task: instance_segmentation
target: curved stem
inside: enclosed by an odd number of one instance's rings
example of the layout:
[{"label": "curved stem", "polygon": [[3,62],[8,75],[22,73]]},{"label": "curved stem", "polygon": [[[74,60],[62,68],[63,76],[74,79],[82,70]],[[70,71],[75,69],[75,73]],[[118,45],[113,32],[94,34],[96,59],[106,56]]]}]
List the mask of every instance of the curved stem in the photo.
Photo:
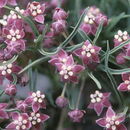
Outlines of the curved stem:
[{"label": "curved stem", "polygon": [[85,80],[87,79],[83,78],[82,81],[82,82],[79,93],[76,105],[76,109],[78,109],[81,96],[85,83]]}]

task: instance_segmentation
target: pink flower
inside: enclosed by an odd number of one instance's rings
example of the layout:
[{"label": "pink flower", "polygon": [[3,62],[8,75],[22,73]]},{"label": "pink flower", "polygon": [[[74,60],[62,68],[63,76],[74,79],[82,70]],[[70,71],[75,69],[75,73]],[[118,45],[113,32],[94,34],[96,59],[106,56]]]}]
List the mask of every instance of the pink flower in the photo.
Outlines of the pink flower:
[{"label": "pink flower", "polygon": [[29,15],[33,16],[34,20],[39,23],[43,24],[44,22],[44,17],[43,13],[45,12],[45,4],[42,4],[42,5],[38,2],[31,2],[33,3],[29,3],[27,7],[27,11]]},{"label": "pink flower", "polygon": [[[58,7],[58,0],[51,0],[49,4],[51,6],[54,8]],[[64,5],[67,1],[68,0],[61,0],[61,5]]]},{"label": "pink flower", "polygon": [[98,119],[97,121],[96,119],[96,123],[100,126],[106,128],[106,130],[127,130],[127,128],[121,123],[125,120],[125,116],[122,114],[117,114],[117,116],[111,107],[109,107],[106,113],[106,117]]},{"label": "pink flower", "polygon": [[54,31],[55,36],[56,35],[60,34],[65,31],[66,27],[66,21],[64,20],[58,20],[55,22],[53,22],[51,26],[53,31]]},{"label": "pink flower", "polygon": [[26,128],[26,130],[31,128],[31,122],[29,121],[29,117],[27,113],[20,113],[22,114],[15,112],[13,114],[12,112],[12,117],[13,121],[5,128],[8,130],[12,130],[10,129],[15,130],[25,130]]},{"label": "pink flower", "polygon": [[68,16],[68,15],[64,10],[60,8],[56,8],[53,15],[53,19],[56,20],[66,20]]},{"label": "pink flower", "polygon": [[83,43],[85,44],[81,47],[83,48],[80,48],[74,51],[75,54],[82,59],[83,63],[86,65],[88,65],[92,63],[100,63],[99,56],[98,57],[99,53],[99,50],[100,52],[101,48],[97,46],[93,46],[87,39],[87,41]]},{"label": "pink flower", "polygon": [[3,119],[8,119],[9,118],[7,112],[5,110],[8,105],[9,104],[4,103],[0,103],[0,118]]},{"label": "pink flower", "polygon": [[[117,34],[114,36],[114,45],[115,47],[128,40],[129,38],[130,40],[130,37],[127,31],[122,32],[121,30],[118,30]],[[129,44],[128,44],[123,47],[126,48],[129,46],[130,46]]]},{"label": "pink flower", "polygon": [[90,95],[91,101],[91,102],[88,106],[88,108],[93,109],[94,109],[98,116],[102,113],[104,107],[109,107],[111,105],[109,101],[110,93],[102,93],[98,91],[95,91],[95,93]]},{"label": "pink flower", "polygon": [[81,122],[85,113],[85,111],[76,109],[74,110],[69,112],[68,115],[73,122]]},{"label": "pink flower", "polygon": [[78,80],[78,76],[77,75],[85,69],[82,65],[78,65],[74,63],[74,60],[71,54],[67,59],[68,60],[64,63],[56,63],[56,66],[58,70],[61,77],[61,80],[65,82],[70,82],[68,81],[77,82]]},{"label": "pink flower", "polygon": [[31,121],[32,128],[36,128],[34,129],[40,130],[41,128],[40,129],[40,124],[45,122],[45,121],[49,119],[49,116],[48,115],[37,112],[31,112],[29,118],[30,123]]},{"label": "pink flower", "polygon": [[46,108],[45,100],[44,102],[45,95],[43,94],[39,91],[35,92],[30,93],[30,95],[26,100],[25,98],[25,103],[32,106],[33,111],[36,112],[41,108],[45,108],[44,109]]},{"label": "pink flower", "polygon": [[55,66],[56,66],[56,63],[66,63],[66,62],[69,57],[67,53],[67,52],[62,49],[58,52],[59,53],[52,57],[52,59],[48,62],[50,63]]},{"label": "pink flower", "polygon": [[2,8],[7,4],[15,6],[17,5],[16,0],[0,0],[0,8]]},{"label": "pink flower", "polygon": [[119,85],[118,88],[119,91],[130,91],[130,73],[123,73],[122,75],[122,79],[124,82]]},{"label": "pink flower", "polygon": [[26,112],[28,107],[28,104],[24,101],[20,100],[19,102],[18,100],[16,104],[17,108],[18,109],[22,111],[22,112]]},{"label": "pink flower", "polygon": [[13,80],[13,78],[12,74],[13,74],[17,75],[18,73],[21,69],[20,67],[15,64],[17,63],[14,63],[6,64],[6,61],[5,61],[2,63],[6,65],[0,66],[0,75],[1,83],[5,77],[6,78],[11,81]]},{"label": "pink flower", "polygon": [[6,88],[5,89],[5,94],[10,95],[8,96],[12,96],[15,95],[17,91],[16,86],[17,85],[11,84],[7,84]]}]

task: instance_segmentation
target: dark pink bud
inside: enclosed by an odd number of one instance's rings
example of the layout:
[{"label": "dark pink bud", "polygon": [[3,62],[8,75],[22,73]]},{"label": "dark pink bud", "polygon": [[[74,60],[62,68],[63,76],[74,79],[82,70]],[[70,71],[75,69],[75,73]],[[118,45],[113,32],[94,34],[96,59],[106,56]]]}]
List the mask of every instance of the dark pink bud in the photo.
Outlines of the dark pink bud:
[{"label": "dark pink bud", "polygon": [[53,23],[52,24],[52,28],[55,34],[58,34],[64,32],[66,28],[66,21],[62,20],[59,20]]},{"label": "dark pink bud", "polygon": [[67,98],[63,97],[64,96],[59,96],[56,100],[56,104],[58,107],[63,108],[67,106],[68,102]]},{"label": "dark pink bud", "polygon": [[21,77],[20,83],[22,86],[26,86],[26,84],[27,84],[29,80],[29,75],[28,77],[27,73],[23,73],[25,74]]},{"label": "dark pink bud", "polygon": [[126,56],[125,53],[122,52],[120,53],[116,56],[116,62],[119,64],[124,64],[126,61],[127,60],[123,57]]},{"label": "dark pink bud", "polygon": [[5,93],[10,96],[15,95],[17,90],[16,87],[16,85],[12,84],[8,84],[5,89]]},{"label": "dark pink bud", "polygon": [[68,18],[68,13],[66,13],[63,9],[59,8],[56,8],[54,14],[53,15],[53,19],[56,20],[66,20],[67,16]]},{"label": "dark pink bud", "polygon": [[73,122],[81,122],[85,113],[86,112],[82,110],[78,110],[76,109],[74,110],[69,112],[68,115]]}]

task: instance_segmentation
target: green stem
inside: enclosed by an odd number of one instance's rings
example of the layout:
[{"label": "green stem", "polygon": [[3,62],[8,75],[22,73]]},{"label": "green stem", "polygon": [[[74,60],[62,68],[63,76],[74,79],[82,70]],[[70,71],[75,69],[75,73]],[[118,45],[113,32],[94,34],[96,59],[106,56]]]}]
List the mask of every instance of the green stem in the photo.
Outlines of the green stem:
[{"label": "green stem", "polygon": [[64,97],[67,85],[67,83],[65,83],[65,84],[62,91],[61,96]]}]

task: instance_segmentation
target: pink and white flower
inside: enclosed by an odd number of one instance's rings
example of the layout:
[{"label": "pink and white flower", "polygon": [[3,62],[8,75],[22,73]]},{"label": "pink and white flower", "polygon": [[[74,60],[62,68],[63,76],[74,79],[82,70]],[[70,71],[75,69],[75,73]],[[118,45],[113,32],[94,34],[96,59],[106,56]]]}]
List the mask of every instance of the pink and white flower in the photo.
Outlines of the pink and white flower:
[{"label": "pink and white flower", "polygon": [[122,77],[123,82],[118,86],[118,90],[121,91],[130,91],[130,73],[124,73],[123,72]]},{"label": "pink and white flower", "polygon": [[104,107],[109,107],[111,105],[109,101],[110,93],[102,93],[98,91],[95,91],[95,93],[90,95],[91,101],[91,102],[88,106],[88,108],[93,109],[94,109],[98,116],[102,113]]},{"label": "pink and white flower", "polygon": [[41,4],[38,2],[31,2],[33,3],[29,3],[27,7],[27,10],[28,14],[32,16],[36,22],[43,24],[44,22],[44,16],[45,8],[45,4]]},{"label": "pink and white flower", "polygon": [[32,127],[33,128],[41,130],[40,129],[40,124],[45,122],[45,121],[49,119],[49,116],[45,114],[43,114],[39,112],[31,112],[29,118],[28,118],[31,123]]},{"label": "pink and white flower", "polygon": [[124,122],[125,118],[125,117],[126,116],[121,113],[116,115],[112,108],[110,107],[109,107],[106,113],[106,117],[98,119],[97,121],[96,119],[96,122],[99,126],[103,127],[107,130],[127,130],[127,128],[121,123]]},{"label": "pink and white flower", "polygon": [[101,49],[100,47],[92,45],[88,40],[85,42],[84,43],[82,47],[83,48],[80,48],[74,51],[74,54],[81,58],[84,64],[84,65],[88,65],[92,63],[100,63],[100,61],[99,56],[98,56]]},{"label": "pink and white flower", "polygon": [[12,130],[10,129],[15,130],[26,130],[31,128],[31,122],[29,121],[29,117],[27,113],[20,113],[22,114],[15,112],[13,114],[12,112],[12,117],[13,121],[5,128],[8,130]]},{"label": "pink and white flower", "polygon": [[68,60],[64,63],[56,63],[56,66],[58,70],[61,77],[61,80],[65,82],[72,81],[73,82],[77,82],[78,80],[78,76],[77,75],[85,69],[82,65],[79,65],[74,63],[74,60],[71,54],[67,59]]},{"label": "pink and white flower", "polygon": [[41,108],[45,109],[46,108],[45,99],[44,101],[45,95],[43,94],[38,90],[39,91],[30,93],[29,98],[28,96],[25,100],[25,103],[32,106],[33,111],[36,112]]}]

